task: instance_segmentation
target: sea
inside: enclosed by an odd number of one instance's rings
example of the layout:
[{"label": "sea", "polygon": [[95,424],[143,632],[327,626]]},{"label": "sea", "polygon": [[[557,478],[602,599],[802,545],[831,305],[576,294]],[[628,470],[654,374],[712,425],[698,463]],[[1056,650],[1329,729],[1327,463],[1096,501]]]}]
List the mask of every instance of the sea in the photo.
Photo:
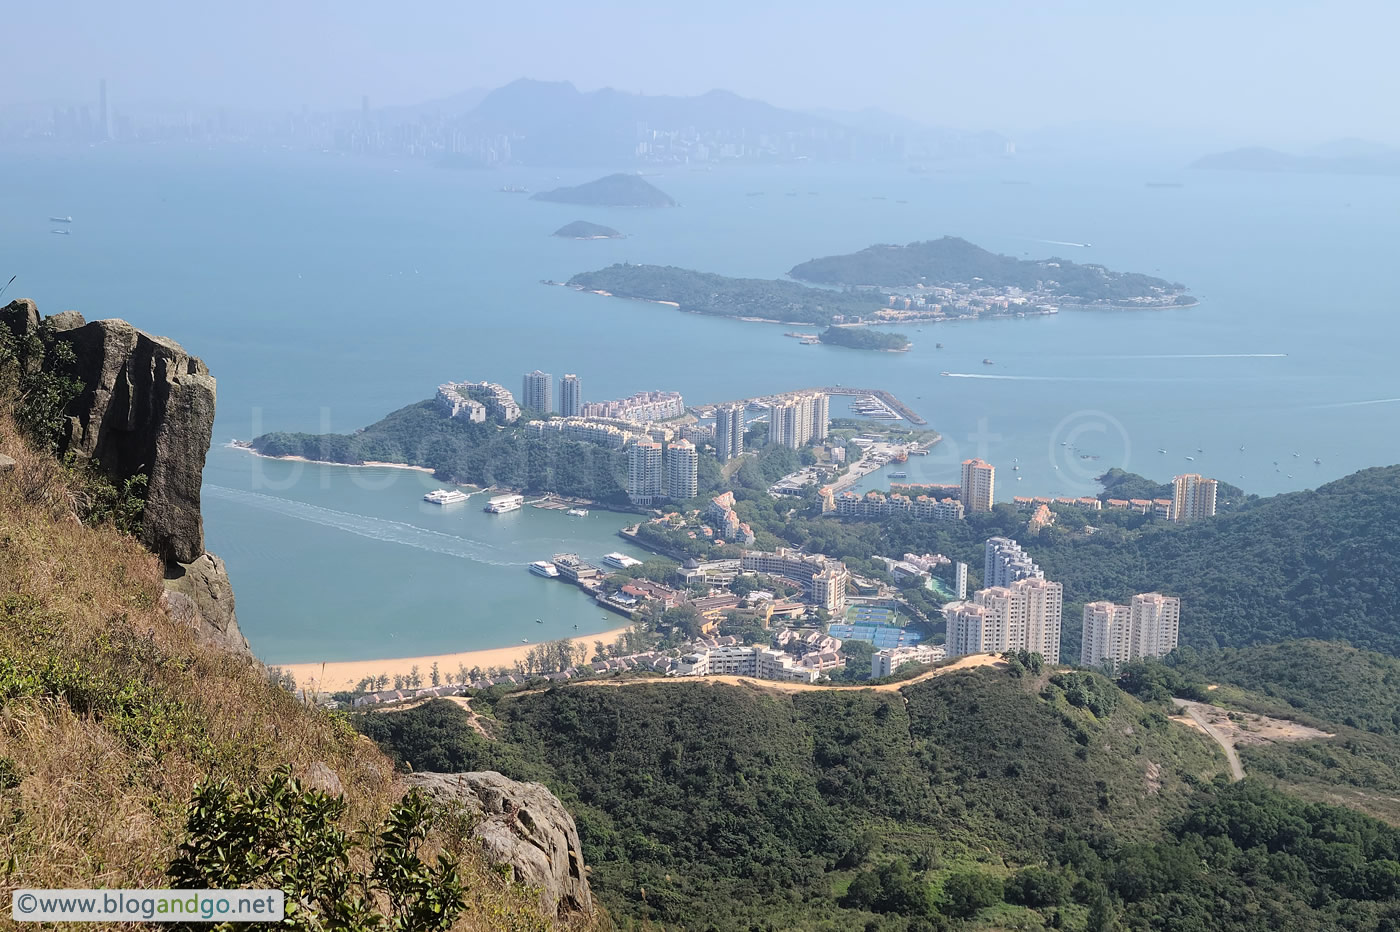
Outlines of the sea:
[{"label": "sea", "polygon": [[[228,445],[270,430],[349,432],[432,393],[444,380],[495,380],[516,391],[526,370],[576,374],[589,401],[666,388],[700,404],[825,384],[885,388],[913,407],[944,437],[932,454],[901,465],[911,482],[956,482],[961,460],[978,455],[998,465],[997,496],[1094,494],[1094,477],[1115,466],[1163,480],[1190,470],[1264,494],[1314,487],[1364,467],[1396,462],[1400,382],[1393,350],[1400,337],[1393,263],[1400,232],[1400,178],[1192,172],[1175,159],[1106,164],[1027,157],[910,171],[899,165],[794,164],[664,168],[647,178],[681,202],[674,210],[595,209],[544,203],[499,188],[552,189],[618,169],[447,171],[422,162],[373,160],[316,152],[110,146],[56,151],[0,149],[0,280],[19,275],[5,298],[33,297],[44,314],[74,308],[90,319],[115,316],[176,339],[207,362],[218,381],[218,413],[202,498],[208,548],[226,560],[236,591],[239,622],[257,654],[272,664],[412,656],[590,635],[619,623],[570,586],[528,574],[527,563],[567,550],[595,560],[613,550],[644,556],[615,535],[628,517],[595,509],[585,519],[531,507],[503,516],[482,513],[482,495],[448,509],[421,501],[438,484],[422,472],[264,460]],[[1059,315],[904,327],[913,349],[896,355],[799,344],[782,326],[708,317],[540,284],[620,261],[668,264],[739,276],[778,277],[804,259],[951,234],[1009,255],[1091,262],[1183,282],[1201,301],[1194,309],[1117,312],[1062,309]],[[577,218],[616,227],[626,239],[572,242],[549,234]],[[889,484],[878,472],[862,488]]]}]

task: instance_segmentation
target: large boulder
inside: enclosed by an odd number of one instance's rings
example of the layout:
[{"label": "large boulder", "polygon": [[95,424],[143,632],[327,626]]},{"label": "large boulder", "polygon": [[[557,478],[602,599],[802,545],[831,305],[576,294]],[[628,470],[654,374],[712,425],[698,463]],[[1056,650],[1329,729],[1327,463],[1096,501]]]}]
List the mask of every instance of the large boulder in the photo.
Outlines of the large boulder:
[{"label": "large boulder", "polygon": [[22,338],[38,329],[40,321],[39,315],[34,301],[30,299],[17,299],[0,309],[0,324],[11,330],[11,335],[17,338]]},{"label": "large boulder", "polygon": [[204,554],[200,493],[202,471],[211,440],[215,406],[215,382],[204,363],[172,340],[144,333],[121,319],[101,320],[58,332],[57,338],[70,344],[76,357],[73,373],[84,382],[84,390],[69,406],[69,433],[65,450],[98,463],[102,470],[120,482],[142,472],[149,478],[143,516],[142,543],[167,562],[192,563]]},{"label": "large boulder", "polygon": [[218,647],[250,659],[254,659],[248,642],[239,629],[236,617],[234,593],[223,562],[212,554],[206,553],[190,563],[170,562],[166,568],[163,601],[172,618],[189,624],[199,642]]},{"label": "large boulder", "polygon": [[516,880],[539,889],[542,907],[551,915],[562,917],[569,913],[592,914],[593,906],[575,821],[561,802],[542,784],[516,782],[496,772],[439,773],[419,772],[408,774],[404,781],[411,787],[419,787],[443,802],[460,804],[479,819],[473,832],[482,843],[486,856],[495,863],[511,866]]}]

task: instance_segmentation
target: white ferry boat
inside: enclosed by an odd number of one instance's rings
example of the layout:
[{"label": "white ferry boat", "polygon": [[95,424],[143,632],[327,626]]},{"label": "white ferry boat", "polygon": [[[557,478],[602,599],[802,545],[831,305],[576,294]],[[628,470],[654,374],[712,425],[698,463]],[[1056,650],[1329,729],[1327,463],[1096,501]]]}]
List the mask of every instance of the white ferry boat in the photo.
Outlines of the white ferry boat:
[{"label": "white ferry boat", "polygon": [[529,566],[529,569],[532,574],[548,578],[556,578],[560,575],[558,570],[550,561],[541,560],[532,562]]},{"label": "white ferry boat", "polygon": [[492,497],[484,508],[485,512],[497,514],[511,512],[521,508],[524,501],[524,496],[517,493]]},{"label": "white ferry boat", "polygon": [[609,566],[620,569],[626,569],[635,566],[640,565],[642,561],[630,557],[618,552],[612,552],[604,556],[601,562]]},{"label": "white ferry boat", "polygon": [[423,497],[425,501],[441,505],[446,505],[460,503],[467,500],[468,496],[459,490],[436,489],[426,494]]},{"label": "white ferry boat", "polygon": [[575,517],[586,517],[590,514],[587,509],[579,508],[573,508],[566,511],[566,514]]}]

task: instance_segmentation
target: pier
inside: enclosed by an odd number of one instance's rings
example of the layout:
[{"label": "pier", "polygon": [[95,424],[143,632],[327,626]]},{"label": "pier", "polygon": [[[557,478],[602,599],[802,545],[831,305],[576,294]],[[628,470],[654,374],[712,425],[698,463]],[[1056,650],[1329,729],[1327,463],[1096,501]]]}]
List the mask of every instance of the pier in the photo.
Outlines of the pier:
[{"label": "pier", "polygon": [[918,426],[926,426],[928,422],[890,392],[882,389],[858,388],[838,385],[815,387],[795,390],[757,399],[742,399],[734,401],[709,404],[700,407],[708,408],[729,404],[745,404],[755,401],[761,401],[767,398],[778,398],[803,392],[819,392],[831,395],[854,396],[874,396],[911,424]]}]

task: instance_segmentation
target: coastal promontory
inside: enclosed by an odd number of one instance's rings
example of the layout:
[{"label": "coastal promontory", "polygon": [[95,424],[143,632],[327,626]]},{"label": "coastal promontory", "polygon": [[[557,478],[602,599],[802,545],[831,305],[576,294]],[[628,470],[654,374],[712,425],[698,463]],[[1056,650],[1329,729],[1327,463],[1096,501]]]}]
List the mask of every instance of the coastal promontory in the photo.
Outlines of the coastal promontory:
[{"label": "coastal promontory", "polygon": [[553,236],[561,238],[582,240],[605,239],[616,239],[623,238],[623,234],[616,230],[606,226],[581,220],[577,220],[565,225],[554,232]]},{"label": "coastal promontory", "polygon": [[531,199],[559,203],[601,207],[675,207],[678,203],[674,199],[637,174],[618,173],[576,186],[558,188],[533,195]]},{"label": "coastal promontory", "polygon": [[[901,245],[877,244],[855,253],[812,259],[794,266],[788,273],[794,279],[827,286],[864,287],[898,290],[964,289],[969,292],[984,292],[990,289],[1032,297],[1036,303],[1099,306],[1169,307],[1195,304],[1195,299],[1186,294],[1184,285],[1140,273],[1114,272],[1099,264],[1079,263],[1058,256],[1041,260],[1021,259],[994,253],[958,237],[946,236],[938,239]],[[1078,249],[1089,249],[1092,243],[1066,244]]]}]

